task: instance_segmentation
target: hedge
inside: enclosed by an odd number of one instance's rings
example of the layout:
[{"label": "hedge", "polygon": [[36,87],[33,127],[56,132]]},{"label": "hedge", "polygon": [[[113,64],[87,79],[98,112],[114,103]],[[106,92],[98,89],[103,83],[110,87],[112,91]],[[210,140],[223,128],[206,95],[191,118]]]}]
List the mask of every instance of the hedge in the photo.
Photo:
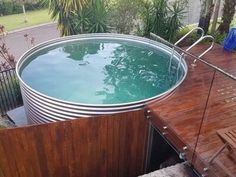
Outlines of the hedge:
[{"label": "hedge", "polygon": [[[0,16],[9,15],[14,14],[23,13],[22,6],[19,2],[11,1],[0,1]],[[25,3],[25,10],[28,11],[36,10],[44,8],[42,4],[40,2],[36,2],[30,3],[26,2],[28,3]]]}]

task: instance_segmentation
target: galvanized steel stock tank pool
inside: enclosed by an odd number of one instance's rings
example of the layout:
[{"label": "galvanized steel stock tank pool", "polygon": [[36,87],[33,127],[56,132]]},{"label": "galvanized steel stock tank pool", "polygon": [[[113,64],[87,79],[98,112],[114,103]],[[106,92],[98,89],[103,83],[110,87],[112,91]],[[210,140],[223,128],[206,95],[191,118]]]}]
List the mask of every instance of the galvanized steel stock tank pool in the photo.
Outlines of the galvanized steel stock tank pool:
[{"label": "galvanized steel stock tank pool", "polygon": [[147,104],[153,101],[159,101],[174,91],[185,79],[187,72],[187,67],[186,62],[182,59],[180,54],[163,44],[144,38],[129,35],[113,34],[86,34],[55,39],[38,45],[26,52],[20,59],[17,64],[16,71],[19,79],[27,117],[30,123],[44,123],[93,116],[108,114],[112,114],[141,109]]}]

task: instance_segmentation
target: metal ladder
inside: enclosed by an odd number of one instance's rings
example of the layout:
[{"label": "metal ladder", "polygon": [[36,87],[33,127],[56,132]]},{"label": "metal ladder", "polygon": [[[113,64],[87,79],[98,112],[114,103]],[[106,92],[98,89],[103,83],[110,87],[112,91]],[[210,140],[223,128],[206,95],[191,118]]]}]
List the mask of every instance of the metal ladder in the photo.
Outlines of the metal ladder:
[{"label": "metal ladder", "polygon": [[[202,55],[197,56],[191,53],[187,52],[183,49],[181,48],[176,45],[176,46],[168,41],[164,39],[159,36],[152,33],[150,33],[150,35],[155,41],[155,39],[161,41],[168,46],[170,46],[174,48],[175,50],[175,48],[179,51],[180,51],[194,59],[195,62],[195,64],[198,59],[201,63],[203,63],[208,66],[212,68],[226,76],[234,80],[236,80],[236,76],[232,75],[231,73],[227,72],[213,64],[209,62],[204,60],[203,58],[202,60],[202,56],[204,55],[213,48],[214,42],[213,40],[212,45],[212,46],[201,54]],[[210,37],[214,39],[212,36]],[[198,43],[201,41],[197,40],[199,41]]]},{"label": "metal ladder", "polygon": [[189,47],[185,50],[183,52],[181,55],[183,58],[181,58],[182,60],[185,56],[185,54],[189,54],[189,51],[193,48],[198,44],[204,40],[206,39],[210,39],[211,40],[211,44],[209,48],[208,48],[199,55],[194,57],[196,58],[195,59],[193,63],[194,64],[196,63],[197,59],[200,59],[208,52],[213,48],[215,43],[214,41],[214,37],[210,35],[204,35],[204,30],[202,28],[198,27],[196,27],[191,30],[181,38],[175,43],[174,44],[170,43],[164,39],[159,36],[155,35],[154,33],[150,33],[150,36],[156,38],[157,38],[163,41],[168,43],[168,45],[171,45],[173,50],[172,49],[171,59],[171,63],[173,58],[175,49],[179,49],[178,44],[179,44],[190,35],[194,32],[197,31],[201,31],[200,38]]},{"label": "metal ladder", "polygon": [[[185,59],[186,54],[188,54],[191,49],[195,47],[195,46],[201,42],[206,39],[211,39],[212,42],[211,43],[210,47],[208,48],[199,55],[197,56],[195,56],[195,58],[192,64],[193,67],[197,66],[196,65],[196,61],[202,57],[214,47],[214,39],[212,36],[208,35],[204,35],[204,31],[202,28],[198,27],[196,27],[191,30],[176,42],[173,44],[169,43],[170,46],[171,44],[172,50],[170,58],[168,70],[169,74],[169,76],[172,76],[172,73],[178,74],[176,78],[178,78],[180,73],[180,67],[183,59],[184,61]],[[174,53],[176,48],[179,48],[178,45],[179,44],[188,37],[194,32],[196,32],[197,31],[201,31],[200,36],[196,42],[195,42],[185,50],[184,50],[178,63],[177,68],[173,64]],[[161,38],[161,37],[156,35],[152,33],[150,33],[150,36],[153,37],[163,40],[166,42],[167,41]],[[174,81],[177,82],[178,82],[178,80]]]}]

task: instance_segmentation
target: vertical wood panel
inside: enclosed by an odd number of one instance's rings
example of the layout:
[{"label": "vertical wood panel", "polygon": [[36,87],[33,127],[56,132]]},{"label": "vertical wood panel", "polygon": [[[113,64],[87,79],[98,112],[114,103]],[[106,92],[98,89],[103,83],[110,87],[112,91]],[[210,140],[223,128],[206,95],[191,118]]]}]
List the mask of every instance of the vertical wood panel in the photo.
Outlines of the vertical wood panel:
[{"label": "vertical wood panel", "polygon": [[138,111],[108,116],[99,117],[93,118],[83,118],[70,121],[61,122],[11,129],[6,129],[0,130],[0,177],[76,177],[126,177],[131,177],[139,175],[143,173],[143,167],[145,160],[145,153],[147,129],[148,125],[144,118],[143,111]]}]

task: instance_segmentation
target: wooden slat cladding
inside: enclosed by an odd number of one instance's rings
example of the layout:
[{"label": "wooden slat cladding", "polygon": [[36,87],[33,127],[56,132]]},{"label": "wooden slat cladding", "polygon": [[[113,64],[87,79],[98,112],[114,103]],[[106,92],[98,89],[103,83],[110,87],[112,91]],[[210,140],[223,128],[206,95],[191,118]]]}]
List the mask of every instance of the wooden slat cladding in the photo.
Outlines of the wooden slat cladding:
[{"label": "wooden slat cladding", "polygon": [[94,177],[132,177],[143,174],[144,170],[145,158],[146,141],[148,125],[144,118],[143,110],[134,112],[124,113],[115,115],[92,118],[83,118],[69,121],[38,125],[13,129],[5,129],[0,131],[0,176],[3,177]]}]

